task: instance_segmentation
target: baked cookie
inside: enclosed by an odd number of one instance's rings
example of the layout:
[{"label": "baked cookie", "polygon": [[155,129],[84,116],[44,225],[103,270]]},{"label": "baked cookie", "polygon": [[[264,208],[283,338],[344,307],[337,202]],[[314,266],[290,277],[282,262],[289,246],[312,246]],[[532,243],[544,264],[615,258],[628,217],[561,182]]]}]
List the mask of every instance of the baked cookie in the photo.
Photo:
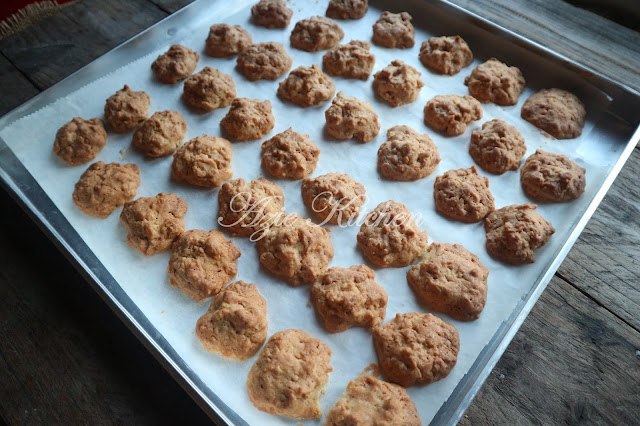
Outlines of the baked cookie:
[{"label": "baked cookie", "polygon": [[482,109],[480,103],[474,98],[470,96],[452,95],[437,95],[428,101],[424,109],[424,123],[435,130],[450,136],[457,136],[463,134],[466,130],[466,125],[472,121],[481,119],[483,115]]},{"label": "baked cookie", "polygon": [[431,243],[422,261],[411,268],[407,274],[407,282],[419,300],[431,310],[449,315],[454,319],[462,321],[472,321],[479,317],[485,305],[487,296],[487,280],[489,273],[488,269],[482,264],[476,255],[470,252],[461,245],[452,244]]},{"label": "baked cookie", "polygon": [[335,19],[360,19],[365,15],[368,9],[368,0],[330,0],[326,12],[326,16]]},{"label": "baked cookie", "polygon": [[373,330],[374,347],[379,361],[379,365],[386,378],[390,381],[406,387],[418,384],[428,384],[446,378],[456,363],[460,345],[459,334],[455,326],[429,313],[414,313],[397,314],[395,318],[387,323]]},{"label": "baked cookie", "polygon": [[138,127],[134,133],[132,141],[132,145],[146,156],[155,158],[167,156],[173,153],[183,140],[186,133],[186,124],[180,112],[176,111],[161,111],[155,113]]},{"label": "baked cookie", "polygon": [[275,124],[275,119],[272,113],[271,104],[269,100],[263,101],[245,98],[235,98],[232,102],[229,111],[221,121],[220,125],[227,134],[238,141],[246,141],[259,139],[272,130]]},{"label": "baked cookie", "polygon": [[66,163],[73,166],[83,164],[94,159],[106,144],[107,134],[102,121],[98,118],[86,120],[79,117],[75,117],[59,129],[56,134],[53,146],[53,152],[62,160]]},{"label": "baked cookie", "polygon": [[487,216],[484,222],[486,234],[486,248],[489,253],[497,258],[513,264],[535,263],[534,251],[545,245],[555,231],[554,227],[535,211],[538,206],[529,204],[517,205],[513,204],[494,211]]},{"label": "baked cookie", "polygon": [[315,64],[310,67],[301,66],[293,70],[286,79],[280,82],[277,92],[279,97],[301,107],[308,107],[314,105],[318,105],[332,98],[335,92],[335,86],[327,76],[322,71],[318,65]]},{"label": "baked cookie", "polygon": [[106,100],[104,111],[104,115],[112,130],[117,133],[126,133],[130,131],[147,118],[150,105],[150,97],[145,91],[132,91],[127,84],[124,87]]},{"label": "baked cookie", "polygon": [[190,77],[185,81],[183,89],[183,100],[189,105],[197,109],[207,112],[217,108],[222,108],[230,105],[236,96],[236,88],[233,80],[231,76],[222,72],[217,69],[207,66],[199,72]]},{"label": "baked cookie", "polygon": [[141,197],[125,204],[120,216],[120,220],[128,231],[127,240],[128,244],[138,250],[145,255],[149,255],[169,250],[173,242],[184,230],[184,217],[188,208],[187,203],[173,193],[160,193],[153,197]]},{"label": "baked cookie", "polygon": [[258,239],[256,245],[259,256],[260,263],[274,275],[282,278],[293,286],[299,286],[316,280],[327,268],[334,254],[333,246],[326,230],[308,220],[301,217],[296,214],[288,214],[265,231],[262,237]]},{"label": "baked cookie", "polygon": [[353,138],[362,143],[370,142],[380,132],[380,125],[378,121],[378,117],[370,103],[347,95],[340,91],[333,100],[331,105],[325,112],[326,125],[325,128],[327,132],[336,139],[345,140]]},{"label": "baked cookie", "polygon": [[323,66],[328,75],[366,80],[372,72],[375,62],[375,55],[370,52],[371,44],[366,41],[353,40],[346,44],[336,46],[323,55]]},{"label": "baked cookie", "polygon": [[346,174],[334,173],[329,173],[324,175],[313,178],[305,178],[302,183],[301,190],[304,203],[308,209],[312,211],[315,217],[324,224],[340,224],[347,223],[358,216],[362,205],[366,200],[366,191],[364,186],[360,183],[354,180]]},{"label": "baked cookie", "polygon": [[363,425],[388,426],[394,426],[398,425],[409,426],[420,426],[421,424],[415,405],[403,387],[380,380],[368,374],[362,374],[357,378],[350,381],[344,393],[329,412],[326,417],[325,426]]},{"label": "baked cookie", "polygon": [[206,42],[205,50],[207,55],[218,58],[222,57],[233,56],[243,51],[252,44],[252,37],[244,28],[239,25],[232,26],[224,24],[216,24],[211,26]]},{"label": "baked cookie", "polygon": [[219,211],[218,216],[218,223],[229,231],[230,235],[242,237],[259,237],[275,221],[280,219],[284,214],[284,195],[279,186],[265,179],[261,178],[248,183],[241,178],[224,182],[218,194]]},{"label": "baked cookie", "polygon": [[293,131],[290,128],[285,131],[276,135],[262,144],[262,165],[269,174],[277,178],[301,179],[310,174],[314,171],[317,165],[320,152],[319,148],[310,140],[308,135],[304,135]]},{"label": "baked cookie", "polygon": [[419,58],[423,65],[432,71],[439,74],[443,74],[451,76],[457,74],[461,69],[470,65],[473,61],[473,55],[467,43],[459,36],[443,36],[441,37],[432,37],[422,43],[419,54]]},{"label": "baked cookie", "polygon": [[409,13],[405,12],[397,14],[385,11],[373,26],[373,42],[377,45],[389,48],[409,48],[414,46],[414,28],[411,23],[412,17]]},{"label": "baked cookie", "polygon": [[259,354],[248,375],[247,385],[249,397],[254,406],[260,410],[271,414],[300,419],[320,418],[322,411],[319,402],[320,397],[324,394],[329,374],[333,370],[330,363],[332,353],[329,346],[302,330],[290,329],[274,333]]},{"label": "baked cookie", "polygon": [[527,158],[521,170],[521,184],[525,194],[536,201],[545,201],[560,202],[573,200],[579,198],[585,190],[586,182],[585,174],[586,170],[578,165],[567,157],[563,155],[537,150],[534,154]]},{"label": "baked cookie", "polygon": [[219,186],[226,180],[233,176],[233,172],[231,171],[232,147],[231,143],[225,139],[214,136],[205,135],[197,137],[180,146],[174,154],[172,165],[172,176],[174,180],[204,187],[215,187]]},{"label": "baked cookie", "polygon": [[140,184],[139,167],[135,164],[126,164],[112,163],[108,164],[98,161],[90,166],[81,176],[75,186],[72,198],[74,203],[82,212],[93,217],[104,218],[108,217],[114,210],[123,205],[134,197]]},{"label": "baked cookie", "polygon": [[391,180],[402,181],[410,181],[424,178],[433,172],[441,160],[437,147],[427,134],[420,134],[408,126],[395,126],[387,130],[387,141],[381,145],[378,151],[378,169],[383,177]]},{"label": "baked cookie", "polygon": [[382,98],[388,104],[394,107],[413,102],[417,99],[420,90],[424,85],[420,79],[421,73],[411,66],[399,60],[393,60],[391,64],[374,74],[373,88],[376,94]]},{"label": "baked cookie", "polygon": [[364,265],[356,265],[348,268],[330,268],[315,281],[311,289],[311,299],[317,314],[321,317],[326,330],[334,333],[344,331],[353,327],[360,327],[371,328],[377,326],[384,320],[388,298],[386,291],[375,280],[375,274],[372,269]]},{"label": "baked cookie", "polygon": [[357,235],[358,246],[368,260],[376,266],[385,267],[403,267],[412,264],[424,251],[428,243],[428,236],[426,231],[420,230],[411,213],[405,205],[394,201],[388,201],[379,204],[376,208],[367,215]]},{"label": "baked cookie", "polygon": [[199,302],[206,298],[216,295],[237,273],[237,266],[236,261],[241,255],[240,249],[234,245],[232,241],[226,239],[222,232],[215,230],[208,231],[200,230],[189,230],[182,233],[173,243],[168,268],[171,285],[177,287],[186,294]]},{"label": "baked cookie", "polygon": [[466,77],[464,83],[468,86],[470,94],[481,102],[485,103],[492,102],[498,105],[508,106],[515,105],[518,101],[520,93],[524,90],[525,84],[525,80],[519,68],[507,65],[494,58],[492,58],[475,68],[470,75]]},{"label": "baked cookie", "polygon": [[526,146],[525,141],[517,128],[499,119],[494,119],[483,124],[481,130],[473,131],[471,137],[471,143],[469,147],[469,153],[474,160],[480,167],[486,171],[497,174],[501,174],[511,170],[517,170],[526,151]]},{"label": "baked cookie", "polygon": [[450,170],[437,177],[434,184],[434,194],[436,210],[447,218],[467,223],[474,223],[483,220],[488,214],[494,210],[494,198],[489,189],[489,179],[478,174],[476,166],[467,169],[463,168]]},{"label": "baked cookie", "polygon": [[270,80],[274,80],[278,78],[289,70],[292,64],[292,60],[281,43],[273,42],[265,42],[263,43],[253,44],[244,50],[237,58],[237,70],[249,80],[254,81],[261,79]]},{"label": "baked cookie", "polygon": [[195,71],[199,57],[198,53],[182,45],[173,44],[166,53],[159,55],[156,60],[152,63],[151,68],[157,79],[161,82],[167,84],[173,84],[188,77]]},{"label": "baked cookie", "polygon": [[344,36],[344,32],[336,22],[321,16],[315,16],[297,22],[291,34],[290,39],[291,45],[296,48],[309,52],[314,52],[329,49],[338,45],[340,41]]},{"label": "baked cookie", "polygon": [[555,88],[543,89],[531,96],[524,104],[521,111],[522,118],[549,134],[557,139],[571,139],[580,136],[585,122],[586,110],[584,105],[577,96],[567,91]]},{"label": "baked cookie", "polygon": [[254,24],[265,27],[269,29],[280,28],[284,28],[288,26],[293,13],[291,9],[287,7],[285,2],[282,0],[260,0],[257,4],[252,7],[251,12]]}]

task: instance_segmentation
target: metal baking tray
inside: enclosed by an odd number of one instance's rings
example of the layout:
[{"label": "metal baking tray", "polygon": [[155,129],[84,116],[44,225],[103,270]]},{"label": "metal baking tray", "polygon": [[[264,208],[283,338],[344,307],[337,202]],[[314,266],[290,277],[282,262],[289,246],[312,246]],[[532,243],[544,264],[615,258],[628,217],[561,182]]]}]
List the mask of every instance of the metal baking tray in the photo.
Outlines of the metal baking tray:
[{"label": "metal baking tray", "polygon": [[[499,52],[499,58],[522,69],[530,87],[535,90],[545,87],[563,87],[574,91],[588,102],[588,143],[581,144],[581,149],[605,150],[608,161],[594,179],[589,180],[590,190],[582,196],[581,204],[570,211],[572,215],[562,230],[562,240],[555,243],[536,264],[530,282],[524,283],[526,290],[507,316],[499,319],[499,326],[465,371],[458,378],[449,396],[426,422],[434,424],[456,424],[576,240],[636,145],[640,137],[640,129],[636,112],[640,106],[640,94],[625,86],[445,0],[426,1],[422,0],[372,1],[370,14],[377,14],[376,10],[407,11],[413,15],[415,27],[437,35],[461,34],[470,44],[477,59],[485,60]],[[10,147],[13,141],[0,138],[0,181],[82,274],[104,300],[194,399],[216,422],[237,425],[248,424],[241,413],[230,409],[225,394],[216,394],[160,331],[158,325],[147,317],[100,260],[43,188],[44,182],[35,178]],[[246,13],[248,26],[248,9],[256,0],[241,0],[231,3],[224,1],[198,0],[116,48],[0,119],[0,134],[13,123],[67,97],[118,69],[188,36],[197,22],[201,27],[203,22],[215,23],[229,14]],[[285,33],[289,33],[295,21],[310,16],[303,1],[292,1],[295,16]],[[422,68],[424,82],[429,85],[429,72]],[[471,71],[470,67],[460,73],[458,80]],[[549,144],[571,142],[549,140]],[[463,85],[458,93],[467,93]],[[384,138],[384,126],[378,143]],[[418,48],[422,39],[415,37]],[[421,111],[423,103],[413,108]],[[420,128],[430,134],[430,129]]]}]

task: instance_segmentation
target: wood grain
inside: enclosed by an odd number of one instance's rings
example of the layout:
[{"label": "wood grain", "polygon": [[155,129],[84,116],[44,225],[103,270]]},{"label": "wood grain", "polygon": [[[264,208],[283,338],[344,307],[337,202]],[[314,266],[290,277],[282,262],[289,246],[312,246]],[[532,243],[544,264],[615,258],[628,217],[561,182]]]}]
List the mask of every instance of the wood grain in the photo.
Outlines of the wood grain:
[{"label": "wood grain", "polygon": [[172,13],[180,9],[193,1],[194,0],[149,0],[156,5],[164,11],[168,13]]},{"label": "wood grain", "polygon": [[7,60],[4,56],[0,55],[0,82],[2,82],[2,96],[0,96],[0,117],[23,103],[40,92],[22,73]]}]

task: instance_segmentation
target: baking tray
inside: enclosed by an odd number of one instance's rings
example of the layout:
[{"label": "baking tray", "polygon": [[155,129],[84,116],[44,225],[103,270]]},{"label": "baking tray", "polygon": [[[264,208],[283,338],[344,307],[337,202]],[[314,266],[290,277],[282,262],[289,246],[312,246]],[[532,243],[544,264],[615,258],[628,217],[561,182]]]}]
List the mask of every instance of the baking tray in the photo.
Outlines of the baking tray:
[{"label": "baking tray", "polygon": [[[525,290],[505,316],[469,366],[462,371],[457,367],[449,378],[425,388],[411,388],[412,397],[445,385],[452,388],[443,402],[438,403],[422,421],[437,424],[453,424],[458,421],[595,210],[640,138],[636,112],[640,104],[640,94],[622,85],[447,1],[371,1],[371,9],[398,11],[407,10],[413,15],[417,32],[424,30],[434,35],[460,34],[470,43],[476,57],[483,61],[499,52],[499,59],[523,69],[530,90],[553,86],[571,89],[586,100],[589,108],[588,123],[579,146],[584,157],[601,155],[606,161],[600,173],[595,176],[588,174],[588,190],[578,204],[571,204],[571,217],[552,241],[529,272],[533,278],[524,283]],[[160,324],[146,315],[121,286],[110,271],[87,244],[87,235],[84,239],[43,189],[51,183],[34,177],[10,147],[18,141],[0,139],[0,178],[3,184],[120,317],[186,390],[215,421],[231,424],[247,424],[242,415],[225,403],[228,394],[212,391],[210,380],[204,380],[181,355],[160,330]],[[169,44],[189,38],[197,30],[202,44],[206,34],[201,28],[204,24],[224,21],[226,17],[244,11],[255,1],[247,0],[234,2],[198,0],[108,53],[0,119],[0,135],[12,124],[74,94],[122,67],[144,58],[147,68],[157,51],[166,49]],[[318,2],[307,3],[291,1],[294,12],[292,23],[283,34],[287,36],[295,21],[314,14],[311,9],[324,9]],[[568,149],[572,141],[549,141],[543,143],[549,150]],[[356,375],[355,371],[344,377],[334,370],[329,381],[347,381]],[[419,127],[434,138],[438,146],[452,142],[435,134],[427,128]],[[418,64],[427,87],[437,79]],[[395,112],[376,104],[383,121]],[[387,126],[383,125],[381,135],[369,146],[376,148],[383,140]],[[490,283],[488,309],[499,285]],[[445,225],[443,231],[433,230],[426,224],[432,239],[449,230]],[[387,60],[377,59],[376,71],[386,64]],[[421,111],[424,101],[421,97],[413,109]],[[424,37],[417,36],[413,56]],[[335,400],[326,395],[322,400],[330,406]],[[462,71],[457,80],[470,73],[470,67]],[[446,169],[440,167],[427,183]],[[487,253],[478,253],[486,263]],[[398,56],[405,60],[406,52],[399,52]],[[463,85],[456,93],[467,93]],[[265,417],[271,422],[282,418]],[[237,176],[247,177],[234,168]],[[524,99],[513,110],[518,111]],[[541,206],[551,212],[552,206]],[[45,149],[50,152],[50,140]],[[301,65],[294,58],[294,66]],[[462,138],[468,138],[470,130]],[[499,107],[494,113],[501,114]]]}]

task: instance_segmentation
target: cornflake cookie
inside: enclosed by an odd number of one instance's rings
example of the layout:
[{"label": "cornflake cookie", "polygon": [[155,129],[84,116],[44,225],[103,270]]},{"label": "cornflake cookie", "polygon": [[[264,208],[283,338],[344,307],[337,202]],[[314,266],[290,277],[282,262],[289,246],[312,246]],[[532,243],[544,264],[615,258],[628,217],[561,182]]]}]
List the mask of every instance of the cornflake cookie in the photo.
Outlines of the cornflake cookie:
[{"label": "cornflake cookie", "polygon": [[486,244],[487,251],[494,256],[511,264],[522,264],[535,262],[534,251],[545,245],[555,231],[552,225],[536,212],[537,206],[529,204],[517,205],[513,204],[494,211],[485,218]]},{"label": "cornflake cookie", "polygon": [[373,42],[377,45],[389,48],[409,48],[414,46],[414,28],[411,22],[412,18],[409,13],[405,12],[397,14],[385,11],[373,26]]},{"label": "cornflake cookie", "polygon": [[64,125],[57,131],[53,146],[53,152],[62,160],[66,163],[73,166],[85,163],[94,159],[106,144],[107,134],[102,121],[98,118],[86,120],[79,117],[75,117],[69,122]]},{"label": "cornflake cookie", "polygon": [[216,24],[211,26],[206,42],[205,50],[207,55],[217,58],[231,56],[235,55],[243,51],[252,44],[252,37],[246,30],[239,25],[231,26],[224,24]]},{"label": "cornflake cookie", "polygon": [[368,9],[368,0],[330,0],[326,12],[326,16],[335,19],[360,19],[365,15]]},{"label": "cornflake cookie", "polygon": [[195,108],[206,112],[225,107],[231,104],[236,95],[236,88],[233,80],[231,76],[222,72],[217,69],[207,66],[199,72],[190,77],[185,81],[183,89],[183,99],[189,105]]},{"label": "cornflake cookie", "polygon": [[332,353],[329,346],[302,330],[289,329],[274,333],[260,352],[248,375],[247,385],[249,397],[254,406],[260,410],[271,414],[300,419],[320,418],[322,411],[318,401],[324,393],[329,377],[329,373],[333,370],[330,363]]},{"label": "cornflake cookie", "polygon": [[254,284],[249,284],[242,281],[237,281],[230,284],[218,293],[208,310],[203,316],[198,319],[195,330],[196,336],[207,351],[219,354],[227,358],[243,361],[253,356],[266,340],[268,327],[266,301],[260,294]]},{"label": "cornflake cookie", "polygon": [[280,28],[285,28],[289,23],[293,13],[293,11],[287,7],[285,2],[282,0],[260,0],[257,4],[252,7],[251,12],[254,24],[262,26],[269,29]]},{"label": "cornflake cookie", "polygon": [[431,314],[427,313],[414,313],[397,314],[395,318],[387,323],[373,330],[374,347],[379,361],[379,365],[386,378],[390,381],[406,387],[418,384],[425,385],[446,378],[456,363],[460,345],[458,330],[454,326]]},{"label": "cornflake cookie", "polygon": [[260,263],[274,275],[283,278],[291,285],[296,286],[312,282],[325,272],[334,254],[333,246],[326,230],[306,219],[302,218],[296,214],[288,214],[269,227],[257,241],[256,247],[258,251]]},{"label": "cornflake cookie", "polygon": [[483,169],[489,172],[497,174],[501,174],[511,170],[517,170],[526,151],[526,142],[517,128],[499,119],[494,119],[483,124],[481,130],[473,131],[471,137],[471,143],[469,147],[469,153],[476,163]]},{"label": "cornflake cookie", "polygon": [[314,52],[329,49],[338,45],[340,41],[344,36],[344,32],[336,22],[321,16],[315,16],[297,22],[291,34],[290,39],[291,45],[296,48],[309,52]]},{"label": "cornflake cookie", "polygon": [[322,71],[318,65],[315,64],[310,67],[301,66],[293,70],[285,80],[280,83],[277,93],[280,98],[302,107],[308,107],[313,105],[317,105],[331,99],[335,92],[335,86],[327,76]]},{"label": "cornflake cookie", "polygon": [[436,146],[429,136],[425,134],[420,134],[408,126],[394,126],[387,131],[387,141],[381,145],[378,151],[378,169],[383,177],[391,180],[402,181],[410,181],[420,179],[429,175],[435,170],[441,159]]},{"label": "cornflake cookie", "polygon": [[567,157],[563,155],[538,150],[527,159],[521,171],[521,182],[524,192],[531,198],[538,201],[545,201],[560,202],[573,200],[579,198],[584,191],[586,185],[585,170]]},{"label": "cornflake cookie", "polygon": [[197,137],[180,146],[174,154],[172,165],[172,176],[174,180],[204,187],[215,187],[219,186],[226,180],[233,176],[233,172],[231,171],[232,147],[231,143],[225,139],[218,137],[206,135]]},{"label": "cornflake cookie", "polygon": [[402,425],[407,426],[420,426],[421,424],[415,405],[403,387],[380,380],[368,374],[362,374],[357,378],[350,381],[344,393],[327,415],[324,426],[363,425],[390,426]]},{"label": "cornflake cookie", "polygon": [[438,95],[428,101],[424,109],[424,123],[435,130],[443,133],[449,136],[457,136],[463,134],[466,130],[466,125],[472,121],[481,119],[483,115],[482,109],[480,103],[474,98],[470,96],[452,95]]},{"label": "cornflake cookie", "polygon": [[182,233],[173,244],[168,269],[171,285],[177,287],[186,294],[199,302],[218,293],[237,273],[237,266],[236,261],[241,255],[241,251],[219,231],[189,230]]},{"label": "cornflake cookie", "polygon": [[260,79],[271,80],[275,80],[289,70],[292,64],[292,60],[281,43],[273,42],[266,42],[251,45],[238,56],[236,69],[250,81],[255,81]]},{"label": "cornflake cookie", "polygon": [[417,99],[420,90],[424,85],[420,79],[421,73],[411,66],[399,60],[393,60],[390,65],[374,74],[373,90],[388,104],[394,107],[413,102]]},{"label": "cornflake cookie", "polygon": [[467,43],[459,36],[444,36],[440,37],[432,37],[422,43],[419,54],[419,58],[423,65],[435,73],[443,74],[451,76],[457,74],[461,69],[470,65],[473,61],[473,55]]},{"label": "cornflake cookie", "polygon": [[159,55],[157,59],[152,63],[151,68],[158,80],[166,84],[173,84],[188,77],[195,71],[199,57],[198,53],[182,45],[173,44],[166,53]]},{"label": "cornflake cookie", "polygon": [[481,102],[485,103],[492,102],[498,105],[509,106],[517,104],[520,93],[524,90],[525,84],[525,80],[519,68],[507,65],[494,58],[492,58],[475,68],[470,75],[465,78],[465,84],[469,89],[469,93]]},{"label": "cornflake cookie", "polygon": [[386,291],[375,280],[375,274],[372,269],[364,265],[358,265],[347,268],[330,268],[315,281],[311,289],[311,300],[317,313],[322,319],[326,330],[334,333],[344,331],[353,327],[362,327],[371,328],[377,326],[384,320],[388,298]]},{"label": "cornflake cookie", "polygon": [[360,183],[354,180],[346,174],[334,173],[330,173],[314,178],[305,178],[302,183],[301,190],[304,203],[313,213],[316,218],[323,223],[338,224],[347,223],[358,216],[362,205],[366,200],[366,191],[364,186]]},{"label": "cornflake cookie", "polygon": [[323,65],[325,70],[329,75],[366,80],[372,72],[375,62],[375,55],[370,52],[371,44],[366,41],[352,40],[349,43],[335,47],[323,55]]},{"label": "cornflake cookie", "polygon": [[586,110],[584,105],[577,96],[567,91],[555,88],[550,89],[544,89],[531,96],[524,104],[521,111],[522,118],[554,137],[558,139],[571,139],[580,136],[585,122]]},{"label": "cornflake cookie", "polygon": [[128,231],[127,240],[128,244],[138,250],[145,255],[149,255],[169,250],[173,242],[184,230],[184,217],[188,207],[186,202],[174,194],[160,193],[154,197],[141,197],[125,204],[120,216],[120,220]]},{"label": "cornflake cookie", "polygon": [[327,132],[336,139],[344,140],[353,138],[362,143],[370,142],[380,131],[380,125],[378,121],[378,117],[370,103],[345,95],[341,90],[333,100],[331,105],[325,112],[326,125],[325,127]]},{"label": "cornflake cookie", "polygon": [[186,133],[186,124],[180,112],[176,111],[163,111],[155,113],[149,118],[143,122],[141,126],[137,128],[133,136],[132,145],[146,156],[155,158],[167,156],[173,153],[183,140]]},{"label": "cornflake cookie", "polygon": [[447,218],[467,223],[474,223],[483,220],[488,214],[494,210],[494,198],[489,189],[489,179],[478,174],[476,167],[450,170],[437,177],[434,184],[434,194],[436,210]]},{"label": "cornflake cookie", "polygon": [[259,139],[272,130],[275,124],[275,119],[272,113],[271,104],[269,100],[263,101],[245,98],[235,98],[231,104],[229,111],[221,121],[220,124],[224,131],[237,141],[246,141]]},{"label": "cornflake cookie", "polygon": [[261,178],[248,183],[241,178],[224,182],[218,194],[219,211],[218,216],[218,223],[229,231],[230,235],[242,237],[261,236],[267,228],[284,214],[284,195],[279,186],[265,179]]},{"label": "cornflake cookie", "polygon": [[105,118],[115,133],[126,133],[130,131],[147,118],[150,104],[150,97],[145,91],[132,91],[127,84],[123,89],[120,90],[106,100],[104,111]]},{"label": "cornflake cookie", "polygon": [[262,144],[262,165],[268,173],[277,178],[301,179],[313,172],[316,168],[320,152],[320,149],[310,140],[308,135],[304,135],[293,131],[290,128],[285,131],[276,135]]},{"label": "cornflake cookie", "polygon": [[449,244],[431,243],[422,261],[411,268],[407,274],[407,282],[420,301],[426,305],[429,309],[446,314],[454,319],[462,321],[472,321],[479,317],[485,305],[487,296],[487,280],[489,273],[488,269],[481,263],[477,256],[458,244]]},{"label": "cornflake cookie", "polygon": [[93,217],[104,218],[108,217],[114,210],[123,205],[134,197],[140,184],[139,167],[135,164],[104,163],[100,161],[91,165],[81,176],[75,186],[72,198],[74,203],[82,212]]},{"label": "cornflake cookie", "polygon": [[428,243],[428,236],[426,231],[420,230],[411,213],[405,205],[394,201],[388,201],[379,204],[374,210],[367,215],[357,235],[358,246],[369,261],[375,265],[382,267],[403,267],[412,264],[424,251]]}]

